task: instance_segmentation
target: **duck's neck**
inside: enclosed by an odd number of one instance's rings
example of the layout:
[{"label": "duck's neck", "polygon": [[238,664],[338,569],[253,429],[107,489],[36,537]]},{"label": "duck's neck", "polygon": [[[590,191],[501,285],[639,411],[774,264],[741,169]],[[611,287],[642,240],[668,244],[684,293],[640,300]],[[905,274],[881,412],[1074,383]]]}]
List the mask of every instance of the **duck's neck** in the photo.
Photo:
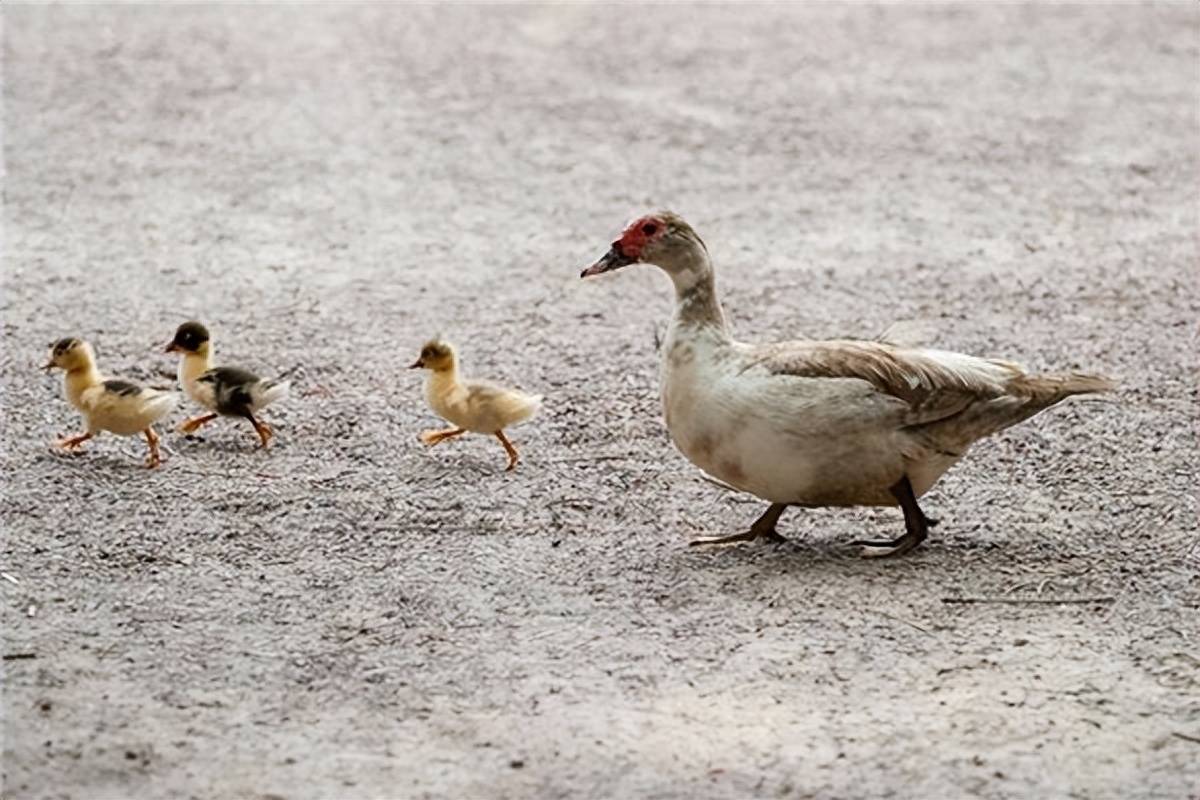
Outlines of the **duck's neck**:
[{"label": "duck's neck", "polygon": [[67,371],[64,377],[64,388],[69,402],[77,408],[81,407],[81,397],[84,391],[99,384],[103,379],[94,363],[89,362],[84,365],[71,370]]},{"label": "duck's neck", "polygon": [[427,388],[430,397],[442,397],[451,393],[460,383],[460,379],[457,364],[447,369],[430,371]]},{"label": "duck's neck", "polygon": [[192,385],[200,375],[212,368],[213,364],[212,348],[206,344],[196,353],[186,353],[180,361],[178,376],[180,383],[186,387]]},{"label": "duck's neck", "polygon": [[716,293],[714,272],[707,251],[698,243],[676,262],[675,268],[668,271],[676,291],[676,307],[673,321],[674,325],[710,329],[728,340],[730,331]]}]

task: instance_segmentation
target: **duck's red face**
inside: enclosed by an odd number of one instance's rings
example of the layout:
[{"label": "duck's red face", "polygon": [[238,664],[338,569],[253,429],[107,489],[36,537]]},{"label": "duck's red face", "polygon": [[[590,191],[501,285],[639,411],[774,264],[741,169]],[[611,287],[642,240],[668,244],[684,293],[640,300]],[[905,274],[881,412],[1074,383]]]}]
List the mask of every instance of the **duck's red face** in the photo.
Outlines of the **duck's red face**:
[{"label": "duck's red face", "polygon": [[643,261],[647,250],[664,237],[667,231],[667,224],[657,216],[649,215],[637,219],[626,228],[619,239],[613,243],[609,251],[596,262],[581,273],[584,278],[615,270],[627,265]]}]

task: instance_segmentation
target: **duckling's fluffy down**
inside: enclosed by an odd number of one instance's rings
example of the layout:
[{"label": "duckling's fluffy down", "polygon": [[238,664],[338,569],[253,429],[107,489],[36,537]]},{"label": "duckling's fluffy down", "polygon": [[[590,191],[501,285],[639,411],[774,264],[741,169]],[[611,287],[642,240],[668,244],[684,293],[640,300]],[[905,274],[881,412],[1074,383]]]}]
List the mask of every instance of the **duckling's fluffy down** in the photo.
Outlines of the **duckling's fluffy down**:
[{"label": "duckling's fluffy down", "polygon": [[465,382],[466,393],[465,404],[453,410],[453,417],[449,414],[444,415],[450,421],[469,431],[481,433],[493,433],[528,420],[540,410],[544,398],[500,386],[487,381],[470,380]]},{"label": "duckling's fluffy down", "polygon": [[134,392],[122,385],[119,390],[113,390],[102,383],[84,391],[80,397],[79,408],[86,420],[90,432],[107,431],[120,435],[131,435],[141,432],[168,414],[176,404],[175,395],[146,388],[136,388]]}]

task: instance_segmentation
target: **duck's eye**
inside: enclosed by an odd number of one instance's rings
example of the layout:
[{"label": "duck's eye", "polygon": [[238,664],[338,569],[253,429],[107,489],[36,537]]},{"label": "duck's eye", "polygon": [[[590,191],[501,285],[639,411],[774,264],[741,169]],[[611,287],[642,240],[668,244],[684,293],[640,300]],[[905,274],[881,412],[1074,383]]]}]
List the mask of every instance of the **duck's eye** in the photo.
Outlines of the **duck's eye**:
[{"label": "duck's eye", "polygon": [[647,236],[651,236],[655,234],[658,230],[656,225],[652,223],[647,223],[642,226],[641,230],[643,234]]}]

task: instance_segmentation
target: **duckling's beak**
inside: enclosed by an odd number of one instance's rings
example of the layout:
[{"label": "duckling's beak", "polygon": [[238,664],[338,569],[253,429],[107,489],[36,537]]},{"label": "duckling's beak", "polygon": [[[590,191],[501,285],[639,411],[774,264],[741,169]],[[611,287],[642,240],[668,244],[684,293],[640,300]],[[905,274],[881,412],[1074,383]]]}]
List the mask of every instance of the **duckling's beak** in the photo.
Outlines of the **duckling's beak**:
[{"label": "duckling's beak", "polygon": [[582,271],[581,278],[585,278],[615,270],[630,264],[636,263],[636,259],[626,256],[621,247],[621,243],[618,241],[613,243],[609,251],[591,266]]},{"label": "duckling's beak", "polygon": [[416,369],[425,367],[423,359],[419,358],[412,364],[408,366],[409,369]]},{"label": "duckling's beak", "polygon": [[48,373],[56,367],[56,365],[53,361],[49,361],[44,365],[41,368],[43,372]]},{"label": "duckling's beak", "polygon": [[182,348],[181,348],[173,341],[168,343],[165,347],[164,351],[165,353],[182,352]]}]

